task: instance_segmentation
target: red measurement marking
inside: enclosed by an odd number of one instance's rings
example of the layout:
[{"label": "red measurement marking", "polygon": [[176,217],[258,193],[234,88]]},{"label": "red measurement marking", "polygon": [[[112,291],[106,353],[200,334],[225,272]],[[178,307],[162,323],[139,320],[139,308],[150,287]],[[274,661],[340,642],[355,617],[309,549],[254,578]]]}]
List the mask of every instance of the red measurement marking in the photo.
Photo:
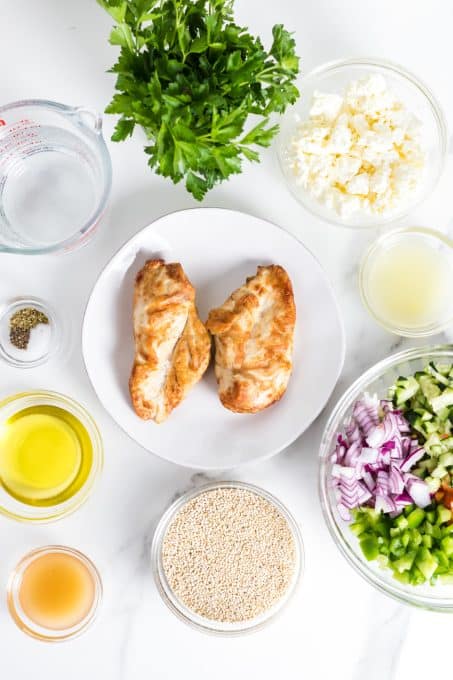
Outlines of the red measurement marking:
[{"label": "red measurement marking", "polygon": [[0,120],[0,126],[6,126],[6,124],[5,120],[1,119]]}]

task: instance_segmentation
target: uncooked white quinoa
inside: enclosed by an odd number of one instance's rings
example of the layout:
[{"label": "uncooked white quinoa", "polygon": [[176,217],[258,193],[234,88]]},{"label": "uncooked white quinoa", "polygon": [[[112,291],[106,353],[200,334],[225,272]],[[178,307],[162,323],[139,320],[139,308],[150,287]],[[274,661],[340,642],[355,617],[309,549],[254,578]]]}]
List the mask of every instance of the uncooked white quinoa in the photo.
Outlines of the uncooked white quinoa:
[{"label": "uncooked white quinoa", "polygon": [[296,549],[293,534],[285,518],[273,504],[255,493],[241,488],[221,488],[203,492],[188,502],[178,513],[168,528],[163,541],[162,556],[164,570],[170,587],[177,598],[191,610],[206,618],[220,622],[242,622],[255,618],[273,606],[282,598],[292,581],[296,562]]}]

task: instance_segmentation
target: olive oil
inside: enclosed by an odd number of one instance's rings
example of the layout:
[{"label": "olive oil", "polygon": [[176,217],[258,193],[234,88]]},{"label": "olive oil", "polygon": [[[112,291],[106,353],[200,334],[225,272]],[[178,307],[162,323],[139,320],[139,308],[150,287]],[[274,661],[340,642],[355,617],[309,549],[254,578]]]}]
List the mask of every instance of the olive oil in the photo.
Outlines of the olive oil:
[{"label": "olive oil", "polygon": [[59,407],[51,405],[38,405],[21,410],[0,425],[0,484],[8,494],[25,504],[44,507],[64,502],[74,496],[82,487],[88,478],[93,460],[93,449],[89,434],[83,424],[71,413]]}]

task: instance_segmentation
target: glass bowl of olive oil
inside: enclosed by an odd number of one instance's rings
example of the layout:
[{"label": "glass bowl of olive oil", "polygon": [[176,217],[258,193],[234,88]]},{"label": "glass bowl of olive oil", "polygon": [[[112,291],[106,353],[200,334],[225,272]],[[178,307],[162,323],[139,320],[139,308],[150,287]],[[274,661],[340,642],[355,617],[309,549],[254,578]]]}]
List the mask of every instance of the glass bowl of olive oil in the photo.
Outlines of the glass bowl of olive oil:
[{"label": "glass bowl of olive oil", "polygon": [[87,498],[102,469],[103,461],[103,447],[101,437],[95,422],[88,412],[74,400],[61,394],[47,391],[35,391],[13,395],[0,402],[0,513],[16,520],[36,523],[53,521],[74,512]]}]

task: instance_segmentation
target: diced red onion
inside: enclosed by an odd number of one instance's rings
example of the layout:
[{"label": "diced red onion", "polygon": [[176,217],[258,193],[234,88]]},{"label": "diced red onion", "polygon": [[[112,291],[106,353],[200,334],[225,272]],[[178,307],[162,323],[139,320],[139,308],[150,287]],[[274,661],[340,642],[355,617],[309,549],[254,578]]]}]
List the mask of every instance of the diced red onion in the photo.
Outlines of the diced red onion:
[{"label": "diced red onion", "polygon": [[349,445],[351,445],[355,442],[361,442],[362,436],[358,424],[352,417],[350,421],[345,428],[345,432]]},{"label": "diced red onion", "polygon": [[380,461],[382,465],[384,465],[388,466],[390,463],[391,458],[390,453],[388,450],[383,452],[381,448],[381,450]]},{"label": "diced red onion", "polygon": [[391,451],[395,449],[396,449],[396,445],[395,441],[387,441],[382,445],[381,450],[384,452]]},{"label": "diced red onion", "polygon": [[376,463],[378,459],[379,454],[379,450],[367,447],[363,447],[361,451],[360,458],[360,463],[365,464]]},{"label": "diced red onion", "polygon": [[362,475],[362,478],[368,490],[372,492],[375,488],[375,481],[372,474],[369,472],[365,470]]},{"label": "diced red onion", "polygon": [[347,507],[341,503],[338,503],[337,508],[340,516],[344,521],[349,522],[351,519],[351,515]]},{"label": "diced red onion", "polygon": [[400,411],[393,410],[390,401],[380,401],[366,394],[362,399],[357,401],[353,408],[353,413],[345,428],[345,436],[339,433],[335,449],[331,456],[332,487],[340,516],[347,522],[351,519],[349,510],[363,505],[367,505],[396,517],[406,505],[414,503],[423,508],[430,503],[429,489],[425,482],[409,471],[425,454],[424,449],[408,435],[411,427]]},{"label": "diced red onion", "polygon": [[372,397],[366,393],[363,398],[359,400],[354,404],[353,411],[353,417],[363,434],[367,436],[368,432],[378,425],[379,421],[379,402],[376,396]]},{"label": "diced red onion", "polygon": [[355,468],[343,466],[336,464],[332,465],[332,474],[334,477],[347,478],[351,478],[355,477]]},{"label": "diced red onion", "polygon": [[410,454],[406,456],[400,466],[401,472],[408,472],[418,461],[422,459],[425,454],[425,451],[423,447],[419,447],[414,449]]},{"label": "diced red onion", "polygon": [[346,453],[343,460],[344,465],[349,466],[356,466],[360,457],[362,448],[359,442],[353,442]]},{"label": "diced red onion", "polygon": [[430,504],[431,500],[429,489],[425,482],[419,478],[415,478],[414,480],[409,480],[407,484],[408,493],[411,497],[416,505],[423,508]]},{"label": "diced red onion", "polygon": [[369,431],[366,438],[369,446],[373,448],[380,447],[387,442],[396,438],[399,434],[399,430],[395,422],[392,417],[393,413],[387,413],[382,422],[377,425]]},{"label": "diced red onion", "polygon": [[375,511],[380,512],[388,513],[395,512],[397,508],[395,503],[389,496],[377,495],[375,501]]},{"label": "diced red onion", "polygon": [[407,492],[403,492],[394,498],[395,504],[396,504],[398,508],[402,508],[413,503],[413,499],[411,498]]},{"label": "diced red onion", "polygon": [[390,465],[389,482],[389,489],[391,493],[395,495],[400,494],[404,491],[405,483],[402,475],[398,468],[394,465]]}]

